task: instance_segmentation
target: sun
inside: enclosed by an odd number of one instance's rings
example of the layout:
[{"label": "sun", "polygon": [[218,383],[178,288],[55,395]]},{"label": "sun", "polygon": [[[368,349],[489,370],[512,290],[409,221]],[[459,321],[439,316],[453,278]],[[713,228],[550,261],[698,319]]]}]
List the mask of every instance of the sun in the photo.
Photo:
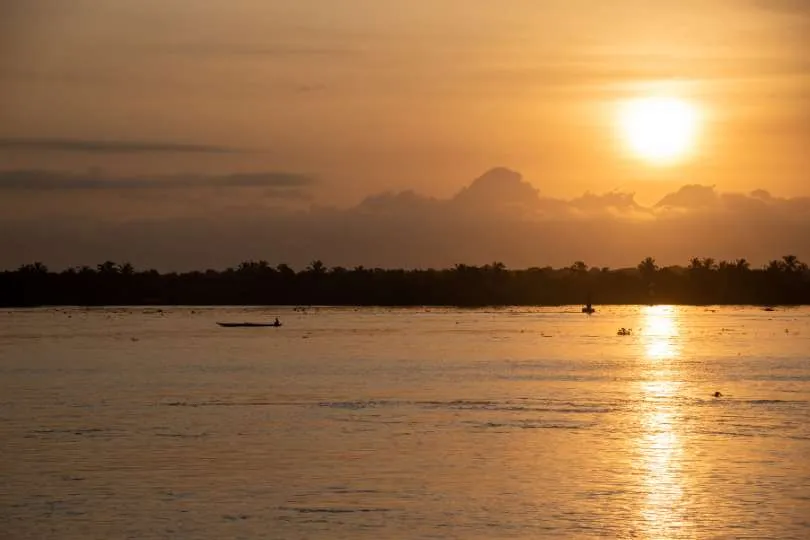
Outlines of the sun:
[{"label": "sun", "polygon": [[699,120],[697,108],[689,102],[682,99],[670,97],[647,97],[628,100],[621,103],[618,117],[619,129],[625,142],[634,155],[651,163],[661,165],[671,164],[686,159],[695,149]]}]

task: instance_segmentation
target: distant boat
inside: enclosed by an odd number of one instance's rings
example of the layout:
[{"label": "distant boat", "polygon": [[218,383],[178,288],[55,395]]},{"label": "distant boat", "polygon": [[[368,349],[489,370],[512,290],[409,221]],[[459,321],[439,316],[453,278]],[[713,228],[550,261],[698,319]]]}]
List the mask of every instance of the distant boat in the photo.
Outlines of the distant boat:
[{"label": "distant boat", "polygon": [[235,327],[281,327],[282,323],[276,321],[272,323],[243,322],[217,322],[216,324],[222,327],[232,328]]},{"label": "distant boat", "polygon": [[776,311],[775,310],[773,307],[767,306],[764,309],[763,307],[763,311],[770,312]]},{"label": "distant boat", "polygon": [[592,304],[589,303],[581,309],[582,313],[591,314],[595,313],[597,309],[593,308]]}]

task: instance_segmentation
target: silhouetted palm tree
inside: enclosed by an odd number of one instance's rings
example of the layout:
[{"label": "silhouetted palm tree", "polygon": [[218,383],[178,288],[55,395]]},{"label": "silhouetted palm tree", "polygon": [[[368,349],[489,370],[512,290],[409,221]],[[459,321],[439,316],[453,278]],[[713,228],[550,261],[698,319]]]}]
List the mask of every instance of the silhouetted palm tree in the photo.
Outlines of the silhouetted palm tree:
[{"label": "silhouetted palm tree", "polygon": [[738,258],[734,263],[735,268],[739,271],[741,272],[745,272],[750,270],[750,263],[744,258]]},{"label": "silhouetted palm tree", "polygon": [[97,269],[98,273],[106,275],[117,275],[119,272],[119,268],[118,264],[112,261],[105,261],[105,262],[97,265]]},{"label": "silhouetted palm tree", "polygon": [[311,274],[318,275],[322,275],[326,273],[326,267],[321,260],[313,260],[307,267],[305,271]]},{"label": "silhouetted palm tree", "polygon": [[33,263],[23,265],[19,267],[18,272],[22,273],[31,274],[47,274],[49,270],[46,265],[38,261]]},{"label": "silhouetted palm tree", "polygon": [[589,267],[585,262],[581,261],[576,261],[568,268],[575,273],[580,274],[587,272]]},{"label": "silhouetted palm tree", "polygon": [[295,272],[288,264],[282,263],[276,266],[277,272],[284,278],[295,277]]},{"label": "silhouetted palm tree", "polygon": [[652,257],[648,257],[639,263],[637,267],[643,279],[648,282],[651,282],[659,268],[654,258]]}]

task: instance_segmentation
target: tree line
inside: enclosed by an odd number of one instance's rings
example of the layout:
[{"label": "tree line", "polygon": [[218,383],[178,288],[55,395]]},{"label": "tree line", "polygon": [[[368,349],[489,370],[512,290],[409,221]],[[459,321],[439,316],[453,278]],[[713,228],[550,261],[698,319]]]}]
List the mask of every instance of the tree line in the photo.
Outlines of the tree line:
[{"label": "tree line", "polygon": [[538,267],[514,270],[499,262],[479,266],[460,264],[444,269],[400,269],[328,267],[318,259],[299,272],[286,264],[272,265],[266,261],[246,261],[223,271],[215,270],[161,273],[155,270],[136,270],[131,264],[108,261],[93,267],[84,266],[53,272],[40,262],[24,265],[16,270],[0,272],[0,305],[7,307],[54,305],[380,305],[389,306],[434,305],[456,306],[600,304],[631,304],[664,303],[704,305],[715,304],[795,305],[810,304],[810,272],[807,265],[794,256],[788,255],[755,269],[744,259],[719,262],[711,258],[694,258],[685,266],[659,267],[654,258],[648,257],[633,268],[617,269],[590,267],[580,260],[565,268]]}]

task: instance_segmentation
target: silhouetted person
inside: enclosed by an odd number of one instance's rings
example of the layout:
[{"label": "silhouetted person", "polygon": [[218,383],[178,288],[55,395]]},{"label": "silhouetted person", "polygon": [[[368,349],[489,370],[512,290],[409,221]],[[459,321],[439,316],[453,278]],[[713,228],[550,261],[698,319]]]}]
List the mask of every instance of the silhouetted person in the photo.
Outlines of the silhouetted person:
[{"label": "silhouetted person", "polygon": [[718,391],[717,391],[712,395],[716,398],[718,398],[722,397],[722,393]]}]

